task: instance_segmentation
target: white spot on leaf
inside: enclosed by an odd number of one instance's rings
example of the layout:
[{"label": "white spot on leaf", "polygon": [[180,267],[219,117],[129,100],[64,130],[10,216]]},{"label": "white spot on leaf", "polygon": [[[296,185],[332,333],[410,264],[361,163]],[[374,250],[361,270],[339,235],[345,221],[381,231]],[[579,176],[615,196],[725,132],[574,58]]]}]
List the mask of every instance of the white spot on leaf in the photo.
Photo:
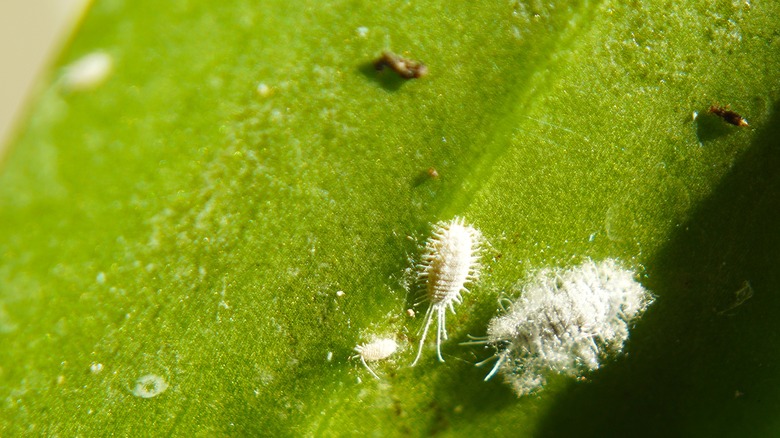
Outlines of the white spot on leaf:
[{"label": "white spot on leaf", "polygon": [[104,82],[110,74],[113,67],[113,62],[112,58],[109,54],[102,52],[94,52],[83,57],[75,61],[66,67],[62,79],[62,84],[65,89],[69,91],[88,91],[96,88]]},{"label": "white spot on leaf", "polygon": [[272,91],[270,87],[264,83],[259,83],[256,89],[257,92],[260,97],[267,97],[271,95]]},{"label": "white spot on leaf", "polygon": [[148,374],[137,379],[133,394],[138,397],[145,398],[152,398],[161,394],[167,390],[168,385],[162,377],[152,374]]}]

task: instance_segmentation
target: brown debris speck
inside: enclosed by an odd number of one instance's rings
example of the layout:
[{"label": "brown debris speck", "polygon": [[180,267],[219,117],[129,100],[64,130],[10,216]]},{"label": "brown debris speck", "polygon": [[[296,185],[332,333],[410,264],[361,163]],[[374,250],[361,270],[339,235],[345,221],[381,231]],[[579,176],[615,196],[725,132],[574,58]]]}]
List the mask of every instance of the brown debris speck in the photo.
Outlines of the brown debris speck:
[{"label": "brown debris speck", "polygon": [[407,79],[420,78],[427,75],[428,71],[427,66],[420,62],[404,58],[394,53],[385,50],[380,58],[374,62],[374,66],[377,71],[381,71],[386,67],[390,68],[403,78]]},{"label": "brown debris speck", "polygon": [[708,111],[711,114],[718,116],[726,122],[733,125],[741,127],[748,127],[749,125],[747,121],[739,114],[731,110],[729,105],[723,106],[715,105],[711,105]]}]

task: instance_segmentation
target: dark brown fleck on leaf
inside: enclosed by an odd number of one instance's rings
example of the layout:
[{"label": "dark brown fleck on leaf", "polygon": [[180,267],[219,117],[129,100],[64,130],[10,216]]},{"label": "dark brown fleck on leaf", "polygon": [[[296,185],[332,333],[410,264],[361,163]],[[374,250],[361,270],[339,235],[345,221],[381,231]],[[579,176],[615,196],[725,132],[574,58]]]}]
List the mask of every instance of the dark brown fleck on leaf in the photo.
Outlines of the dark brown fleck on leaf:
[{"label": "dark brown fleck on leaf", "polygon": [[745,127],[749,126],[748,122],[739,114],[731,110],[729,105],[723,106],[713,105],[709,108],[708,112],[715,115],[719,117],[728,123],[736,126]]}]

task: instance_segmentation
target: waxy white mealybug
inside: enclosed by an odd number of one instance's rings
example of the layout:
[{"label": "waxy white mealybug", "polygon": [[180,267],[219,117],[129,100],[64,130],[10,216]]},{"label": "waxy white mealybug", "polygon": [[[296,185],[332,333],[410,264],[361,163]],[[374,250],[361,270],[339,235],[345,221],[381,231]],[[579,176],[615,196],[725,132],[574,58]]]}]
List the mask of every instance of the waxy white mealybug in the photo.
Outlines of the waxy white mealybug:
[{"label": "waxy white mealybug", "polygon": [[481,267],[479,261],[482,236],[478,230],[468,225],[461,218],[457,217],[448,222],[440,222],[435,225],[432,236],[427,240],[422,261],[418,267],[418,278],[425,282],[425,293],[429,306],[425,316],[418,353],[412,365],[414,367],[420,358],[428,330],[435,312],[437,320],[437,353],[440,361],[444,361],[441,354],[441,341],[447,338],[445,319],[447,307],[454,313],[454,303],[461,303],[461,291],[468,291],[465,287],[466,283],[477,279]]},{"label": "waxy white mealybug", "polygon": [[373,362],[386,359],[397,351],[398,346],[395,340],[391,339],[378,339],[369,343],[357,345],[354,350],[359,354],[353,357],[359,357],[361,361],[368,371],[377,379],[380,377],[369,367],[368,362]]}]

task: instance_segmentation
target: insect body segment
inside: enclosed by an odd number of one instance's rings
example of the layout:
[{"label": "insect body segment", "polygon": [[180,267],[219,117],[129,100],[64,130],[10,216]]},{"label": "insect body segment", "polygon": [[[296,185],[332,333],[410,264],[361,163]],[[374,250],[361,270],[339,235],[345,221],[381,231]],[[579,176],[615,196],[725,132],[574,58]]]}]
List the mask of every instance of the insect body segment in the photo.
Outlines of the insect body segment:
[{"label": "insect body segment", "polygon": [[454,304],[462,301],[461,291],[468,291],[465,287],[466,283],[476,280],[479,274],[480,266],[479,262],[482,237],[480,232],[467,224],[459,217],[449,221],[436,224],[432,237],[427,240],[422,262],[419,266],[418,277],[425,282],[426,298],[429,302],[429,307],[426,311],[418,353],[412,365],[416,365],[420,358],[428,330],[435,314],[437,321],[437,354],[440,361],[444,361],[441,354],[441,340],[447,339],[445,315],[448,307],[454,314]]},{"label": "insect body segment", "polygon": [[368,362],[373,362],[385,359],[395,353],[398,347],[396,341],[392,339],[379,339],[369,343],[357,345],[354,350],[359,354],[354,357],[359,357],[362,363],[366,368],[376,379],[380,379],[378,375],[374,372],[368,364]]}]

